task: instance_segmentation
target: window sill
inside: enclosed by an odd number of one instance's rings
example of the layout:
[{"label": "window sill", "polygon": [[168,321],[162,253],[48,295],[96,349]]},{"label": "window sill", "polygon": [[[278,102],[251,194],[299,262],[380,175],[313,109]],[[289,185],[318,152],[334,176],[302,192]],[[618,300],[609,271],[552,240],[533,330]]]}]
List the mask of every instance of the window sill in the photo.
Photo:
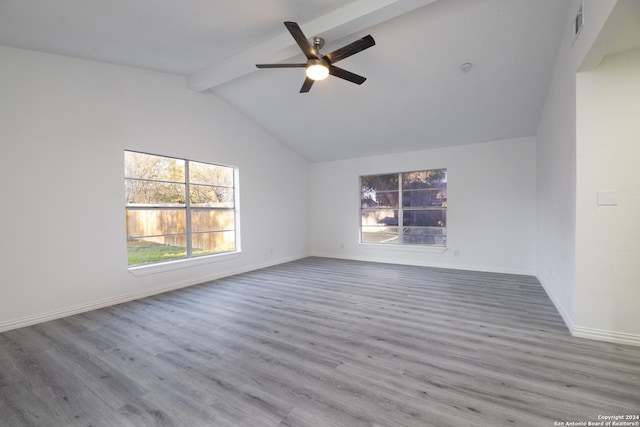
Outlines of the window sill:
[{"label": "window sill", "polygon": [[375,243],[360,243],[360,246],[367,249],[390,249],[395,251],[416,252],[416,251],[421,252],[441,254],[446,252],[449,249],[445,246],[434,246],[412,245],[395,245]]},{"label": "window sill", "polygon": [[128,271],[135,276],[143,276],[177,270],[187,268],[230,260],[236,258],[241,254],[240,250],[235,252],[209,255],[160,263],[145,265],[129,267]]}]

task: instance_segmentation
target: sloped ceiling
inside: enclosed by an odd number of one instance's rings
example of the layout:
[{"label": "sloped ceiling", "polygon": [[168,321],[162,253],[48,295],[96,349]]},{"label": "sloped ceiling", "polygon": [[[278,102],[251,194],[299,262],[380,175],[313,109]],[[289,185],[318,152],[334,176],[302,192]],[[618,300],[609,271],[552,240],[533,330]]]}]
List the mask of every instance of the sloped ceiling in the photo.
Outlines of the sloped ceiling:
[{"label": "sloped ceiling", "polygon": [[607,50],[606,55],[612,55],[625,52],[631,50],[640,49],[640,2],[635,1],[628,10],[629,13],[622,27],[612,43]]},{"label": "sloped ceiling", "polygon": [[[185,75],[185,83],[198,90],[211,90],[311,162],[333,160],[534,135],[560,40],[568,19],[570,0],[388,0],[349,1],[339,0],[185,0],[178,2],[150,0],[0,0],[0,44],[4,45]],[[325,53],[370,33],[376,39],[376,46],[342,61],[340,66],[368,78],[361,87],[333,77],[315,84],[309,94],[298,94],[304,76],[304,69],[253,70],[245,69],[210,86],[196,88],[191,83],[195,75],[240,56],[248,63],[271,62],[276,52],[266,51],[274,38],[289,37],[282,23],[285,19],[298,22],[308,37],[319,35],[327,38]],[[362,5],[366,8],[405,7],[409,12],[396,11],[374,21],[352,18],[339,22],[343,9]],[[304,62],[293,43],[275,58],[284,62]],[[316,25],[331,16],[340,25]],[[464,73],[461,64],[472,63],[472,68]],[[320,35],[306,31],[320,28]]]}]

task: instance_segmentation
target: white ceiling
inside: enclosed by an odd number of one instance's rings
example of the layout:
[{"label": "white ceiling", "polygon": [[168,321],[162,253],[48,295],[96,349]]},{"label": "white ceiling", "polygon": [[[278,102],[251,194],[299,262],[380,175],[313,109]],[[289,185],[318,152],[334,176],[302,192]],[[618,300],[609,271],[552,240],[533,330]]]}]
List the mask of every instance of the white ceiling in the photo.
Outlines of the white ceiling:
[{"label": "white ceiling", "polygon": [[611,45],[608,47],[607,54],[611,55],[627,51],[629,50],[640,49],[640,1],[635,0],[634,7],[629,10],[630,14],[626,17],[626,21]]},{"label": "white ceiling", "polygon": [[[309,94],[298,94],[304,78],[304,69],[245,69],[211,85],[210,89],[311,162],[324,161],[534,135],[563,29],[566,28],[569,0],[245,0],[0,0],[0,44],[4,45],[185,75],[190,83],[197,74],[239,58],[247,64],[269,62],[274,57],[285,62],[304,62],[297,50],[281,22],[288,20],[299,22],[308,37],[319,35],[328,38],[325,53],[370,33],[378,44],[339,63],[341,67],[369,78],[361,87],[334,77],[315,84]],[[404,7],[411,12],[385,12],[376,20],[336,19],[354,5],[382,10],[390,4]],[[285,55],[267,51],[271,41],[285,38],[290,42]],[[467,62],[474,64],[470,72],[462,72],[460,66]],[[320,34],[309,33],[305,28],[320,29]]]}]

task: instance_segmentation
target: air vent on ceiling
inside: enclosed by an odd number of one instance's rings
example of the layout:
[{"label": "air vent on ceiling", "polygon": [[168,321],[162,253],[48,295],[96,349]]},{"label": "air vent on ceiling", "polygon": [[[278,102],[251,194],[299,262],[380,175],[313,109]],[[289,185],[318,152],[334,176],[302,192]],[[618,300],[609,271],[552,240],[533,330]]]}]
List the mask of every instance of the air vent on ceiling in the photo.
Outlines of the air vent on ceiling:
[{"label": "air vent on ceiling", "polygon": [[585,3],[581,2],[580,7],[575,18],[574,23],[574,42],[578,37],[583,27],[584,22],[583,21],[583,8],[584,4]]}]

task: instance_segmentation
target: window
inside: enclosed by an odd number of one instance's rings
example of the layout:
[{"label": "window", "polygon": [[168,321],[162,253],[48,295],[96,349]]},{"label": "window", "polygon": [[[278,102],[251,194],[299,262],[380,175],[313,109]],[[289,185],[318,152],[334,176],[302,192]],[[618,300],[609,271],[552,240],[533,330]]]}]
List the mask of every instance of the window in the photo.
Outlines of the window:
[{"label": "window", "polygon": [[446,246],[447,175],[447,169],[429,170],[365,176],[360,176],[361,200],[361,242],[384,244]]},{"label": "window", "polygon": [[129,266],[163,262],[206,255],[236,251],[236,229],[237,218],[236,195],[236,170],[231,167],[129,151],[125,151],[126,227],[128,258]]}]

